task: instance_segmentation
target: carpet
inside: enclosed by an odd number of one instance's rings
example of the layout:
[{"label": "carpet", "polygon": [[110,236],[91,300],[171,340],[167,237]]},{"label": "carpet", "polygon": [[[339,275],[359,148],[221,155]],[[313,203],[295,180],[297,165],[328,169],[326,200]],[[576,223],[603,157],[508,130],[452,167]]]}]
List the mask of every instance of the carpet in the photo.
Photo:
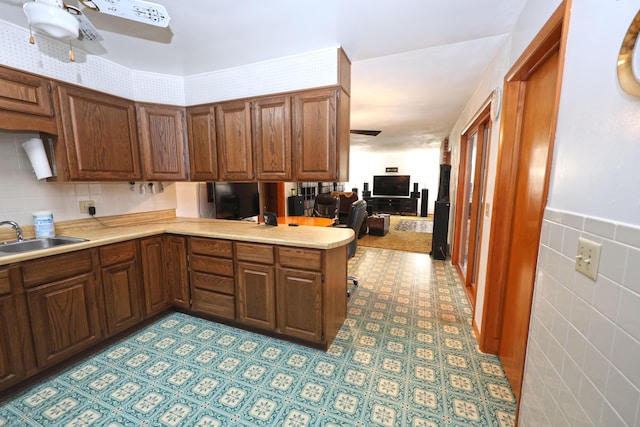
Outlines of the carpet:
[{"label": "carpet", "polygon": [[433,233],[433,221],[409,220],[402,219],[395,225],[394,230],[398,231],[402,231],[424,233]]},{"label": "carpet", "polygon": [[407,220],[406,217],[391,215],[389,231],[385,236],[378,236],[366,235],[357,241],[359,246],[398,250],[403,251],[430,254],[432,246],[432,233],[423,232],[403,231],[397,229],[397,227],[402,221],[415,222],[422,222],[429,223],[432,229],[432,217],[428,217],[421,219]]}]

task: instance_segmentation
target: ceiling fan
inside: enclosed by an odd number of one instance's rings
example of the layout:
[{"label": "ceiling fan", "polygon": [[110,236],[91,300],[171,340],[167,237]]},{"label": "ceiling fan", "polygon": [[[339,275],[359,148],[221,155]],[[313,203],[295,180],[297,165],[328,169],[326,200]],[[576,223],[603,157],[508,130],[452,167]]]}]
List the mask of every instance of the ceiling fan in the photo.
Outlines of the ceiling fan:
[{"label": "ceiling fan", "polygon": [[[79,8],[66,4],[61,0],[35,0],[24,3],[23,8],[31,30],[59,39],[75,39],[91,41],[103,41],[102,37],[94,26]],[[161,27],[167,27],[170,19],[165,7],[159,4],[142,0],[78,0],[87,8],[99,12],[143,23]],[[72,49],[70,55],[70,60],[74,61]],[[29,43],[35,43],[32,35]]]},{"label": "ceiling fan", "polygon": [[363,135],[370,136],[376,136],[382,132],[381,130],[350,130],[350,133],[353,134]]}]

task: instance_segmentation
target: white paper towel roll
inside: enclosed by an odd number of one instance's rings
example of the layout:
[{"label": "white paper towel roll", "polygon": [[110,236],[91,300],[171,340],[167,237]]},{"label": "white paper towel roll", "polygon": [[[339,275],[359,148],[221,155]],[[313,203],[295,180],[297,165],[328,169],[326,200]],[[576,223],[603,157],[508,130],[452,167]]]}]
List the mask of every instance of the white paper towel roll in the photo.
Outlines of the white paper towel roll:
[{"label": "white paper towel roll", "polygon": [[38,180],[50,177],[52,176],[52,174],[48,159],[45,151],[42,139],[38,138],[31,138],[22,144],[22,146],[26,152]]}]

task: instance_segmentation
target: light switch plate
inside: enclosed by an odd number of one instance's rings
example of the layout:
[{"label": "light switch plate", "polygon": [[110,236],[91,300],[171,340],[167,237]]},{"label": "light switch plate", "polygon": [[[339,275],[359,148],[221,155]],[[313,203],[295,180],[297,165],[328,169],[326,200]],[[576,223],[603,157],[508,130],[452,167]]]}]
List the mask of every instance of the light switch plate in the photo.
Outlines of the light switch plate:
[{"label": "light switch plate", "polygon": [[594,242],[584,238],[579,238],[578,247],[578,253],[576,257],[576,270],[595,281],[597,278],[601,249],[602,245],[600,243]]}]

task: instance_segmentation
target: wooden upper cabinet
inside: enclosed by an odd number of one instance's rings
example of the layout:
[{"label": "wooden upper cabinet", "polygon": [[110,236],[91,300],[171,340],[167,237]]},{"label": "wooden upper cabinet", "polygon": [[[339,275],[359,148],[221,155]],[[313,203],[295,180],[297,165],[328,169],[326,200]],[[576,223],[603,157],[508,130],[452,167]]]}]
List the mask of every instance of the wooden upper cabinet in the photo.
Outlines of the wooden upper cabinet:
[{"label": "wooden upper cabinet", "polygon": [[[340,96],[349,97],[338,89],[322,89],[303,92],[294,96],[294,109],[293,120],[296,174],[294,178],[300,181],[330,181],[345,180],[348,176],[348,159],[344,168],[345,163],[343,145],[346,144],[348,157],[348,122],[348,115],[339,115],[338,106],[342,107],[344,103],[340,100]],[[345,139],[344,126],[347,130]]]},{"label": "wooden upper cabinet", "polygon": [[255,151],[255,171],[257,180],[285,181],[292,179],[291,152],[291,98],[287,96],[255,100],[252,104],[252,117],[253,147]]},{"label": "wooden upper cabinet", "polygon": [[140,162],[135,106],[132,101],[93,91],[71,86],[59,85],[57,89],[61,112],[61,123],[63,131],[63,140],[68,160],[70,180],[140,180],[142,176]]},{"label": "wooden upper cabinet", "polygon": [[221,103],[216,106],[216,117],[218,160],[220,168],[220,180],[225,181],[250,181],[254,180],[252,156],[251,129],[251,115],[250,104],[247,100]]},{"label": "wooden upper cabinet", "polygon": [[143,174],[143,178],[147,180],[168,180],[175,181],[187,179],[186,135],[185,114],[185,109],[181,107],[163,105],[138,103],[136,107],[139,124]]},{"label": "wooden upper cabinet", "polygon": [[43,116],[53,117],[54,113],[50,92],[51,90],[49,81],[45,79],[25,73],[1,67],[0,68],[0,109]]},{"label": "wooden upper cabinet", "polygon": [[29,130],[40,131],[55,134],[57,130],[51,93],[51,84],[49,80],[16,70],[0,67],[0,128],[10,130]]},{"label": "wooden upper cabinet", "polygon": [[218,179],[218,167],[216,141],[215,110],[214,105],[205,105],[187,108],[187,119],[190,173],[191,180],[198,181],[213,181]]}]

